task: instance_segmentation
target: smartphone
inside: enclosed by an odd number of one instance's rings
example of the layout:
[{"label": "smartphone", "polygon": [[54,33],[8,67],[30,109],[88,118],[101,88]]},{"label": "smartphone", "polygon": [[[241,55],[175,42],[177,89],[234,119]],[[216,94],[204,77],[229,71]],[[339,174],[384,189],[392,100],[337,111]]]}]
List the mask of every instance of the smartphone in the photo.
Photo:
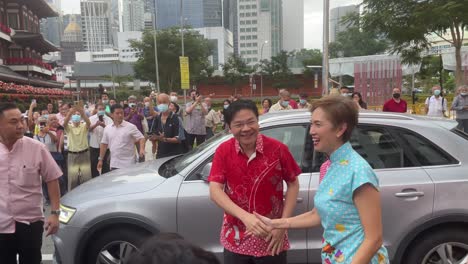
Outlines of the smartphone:
[{"label": "smartphone", "polygon": [[104,121],[104,116],[102,115],[98,115],[99,121],[102,122]]},{"label": "smartphone", "polygon": [[31,103],[36,103],[36,99],[32,99]]}]

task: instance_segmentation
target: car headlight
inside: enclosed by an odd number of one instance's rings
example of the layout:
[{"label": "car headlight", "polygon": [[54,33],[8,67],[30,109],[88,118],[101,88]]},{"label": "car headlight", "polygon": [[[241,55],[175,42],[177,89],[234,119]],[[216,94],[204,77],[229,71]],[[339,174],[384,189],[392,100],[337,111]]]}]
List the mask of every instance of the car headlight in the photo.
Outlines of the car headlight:
[{"label": "car headlight", "polygon": [[68,207],[61,204],[60,206],[60,210],[61,212],[59,217],[59,221],[62,223],[66,224],[70,221],[74,214],[75,214],[76,210],[75,208]]}]

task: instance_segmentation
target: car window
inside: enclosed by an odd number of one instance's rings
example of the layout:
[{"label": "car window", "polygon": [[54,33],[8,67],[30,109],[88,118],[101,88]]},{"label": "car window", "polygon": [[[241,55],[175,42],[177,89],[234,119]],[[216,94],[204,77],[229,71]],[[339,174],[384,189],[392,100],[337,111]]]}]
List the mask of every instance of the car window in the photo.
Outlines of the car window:
[{"label": "car window", "polygon": [[431,141],[416,133],[408,130],[401,129],[397,129],[396,132],[399,138],[403,143],[413,154],[421,166],[430,166],[441,165],[456,164],[459,162],[452,157]]},{"label": "car window", "polygon": [[354,150],[358,153],[375,169],[409,167],[415,166],[407,156],[404,150],[387,129],[382,127],[359,125],[353,132],[350,142]]},{"label": "car window", "polygon": [[304,153],[304,144],[307,132],[306,125],[291,125],[289,126],[284,126],[262,129],[261,133],[266,136],[276,139],[286,145],[300,168],[303,159]]}]

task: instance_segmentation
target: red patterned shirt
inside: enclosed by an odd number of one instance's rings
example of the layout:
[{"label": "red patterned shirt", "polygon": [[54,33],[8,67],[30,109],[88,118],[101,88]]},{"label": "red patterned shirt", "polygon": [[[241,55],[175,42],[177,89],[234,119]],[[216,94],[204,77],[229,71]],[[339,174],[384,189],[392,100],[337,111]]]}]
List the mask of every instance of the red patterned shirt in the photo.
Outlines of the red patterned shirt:
[{"label": "red patterned shirt", "polygon": [[[283,180],[287,182],[294,182],[301,171],[286,145],[274,139],[259,134],[256,143],[256,152],[249,158],[243,152],[238,141],[234,138],[220,145],[216,151],[208,181],[225,184],[225,192],[234,203],[249,213],[255,212],[273,219],[281,218],[283,210]],[[245,236],[246,227],[240,219],[225,213],[220,238],[221,244],[229,251],[240,254],[258,257],[268,256],[272,253],[267,250],[268,244],[264,239],[253,236]],[[289,244],[286,234],[284,238],[283,250],[289,249]]]}]

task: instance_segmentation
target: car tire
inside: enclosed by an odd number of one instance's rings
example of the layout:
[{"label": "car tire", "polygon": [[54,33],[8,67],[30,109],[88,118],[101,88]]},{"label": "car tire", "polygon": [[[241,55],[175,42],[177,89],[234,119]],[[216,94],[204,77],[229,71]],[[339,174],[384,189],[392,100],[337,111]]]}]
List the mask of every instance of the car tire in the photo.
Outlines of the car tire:
[{"label": "car tire", "polygon": [[468,256],[468,231],[463,229],[443,229],[433,232],[429,232],[411,243],[407,250],[404,258],[401,264],[426,264],[437,263],[437,260],[441,258],[441,256],[437,251],[438,248],[440,252],[447,252],[447,248],[451,248],[452,256],[456,261],[451,263],[458,263],[463,259]]},{"label": "car tire", "polygon": [[[86,264],[105,263],[107,262],[98,262],[98,257],[108,256],[110,257],[114,257],[119,260],[118,254],[113,247],[118,247],[118,243],[128,243],[129,249],[127,252],[130,252],[124,256],[127,258],[135,252],[131,250],[132,245],[138,249],[142,244],[149,236],[149,234],[140,230],[136,229],[129,228],[117,229],[112,228],[103,232],[98,233],[95,237],[91,239],[90,244],[85,253]],[[102,253],[104,249],[108,249],[103,253]],[[113,263],[111,260],[109,263]]]}]

